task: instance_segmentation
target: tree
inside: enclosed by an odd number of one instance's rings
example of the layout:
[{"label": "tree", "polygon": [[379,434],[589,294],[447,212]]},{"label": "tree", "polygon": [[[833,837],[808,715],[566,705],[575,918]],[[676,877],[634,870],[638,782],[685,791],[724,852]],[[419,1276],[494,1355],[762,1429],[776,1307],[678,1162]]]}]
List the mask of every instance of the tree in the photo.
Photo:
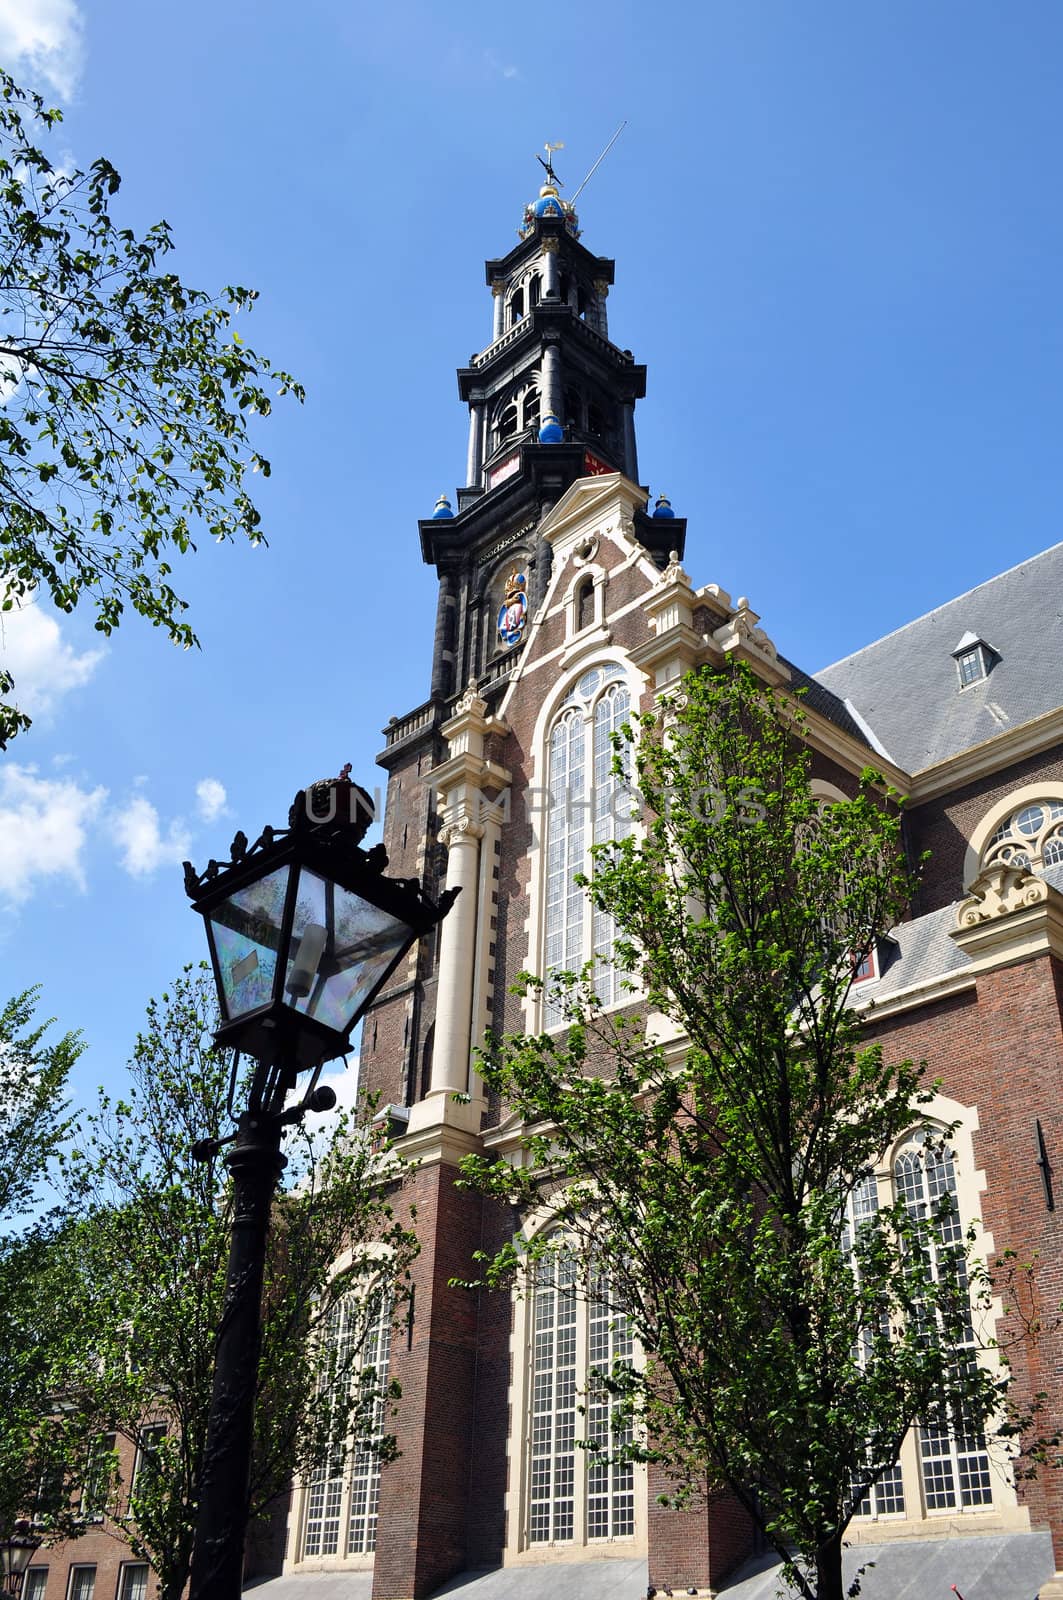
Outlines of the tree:
[{"label": "tree", "polygon": [[[186,648],[197,642],[170,581],[172,556],[192,550],[197,528],[219,541],[241,534],[260,543],[260,516],[244,485],[248,473],[269,473],[269,462],[249,445],[247,418],[270,414],[272,387],[303,399],[302,387],[244,343],[231,325],[234,314],[252,309],[256,291],[231,285],[216,296],[186,286],[162,265],[174,246],[168,224],[159,221],[140,238],[110,214],[121,180],[110,162],[100,157],[85,171],[62,171],[36,142],[62,118],[0,70],[0,603],[7,612],[40,589],[67,613],[87,594],[93,599],[96,629],[112,634],[127,604]],[[13,703],[0,702],[0,748],[30,721]],[[11,676],[0,671],[0,696],[11,694]]]},{"label": "tree", "polygon": [[[63,1381],[64,1400],[81,1415],[86,1453],[93,1439],[113,1434],[136,1447],[141,1465],[132,1482],[119,1480],[113,1457],[106,1491],[107,1525],[158,1573],[163,1600],[178,1600],[187,1582],[211,1392],[215,1336],[223,1308],[230,1225],[230,1185],[220,1156],[196,1157],[197,1143],[225,1136],[232,1067],[211,1045],[215,1003],[210,978],[189,969],[149,1010],[130,1065],[130,1091],[89,1118],[68,1165],[71,1206],[81,1217],[62,1240],[66,1305],[83,1334],[80,1359],[69,1360]],[[415,1240],[394,1218],[387,1192],[399,1178],[363,1135],[343,1122],[324,1154],[293,1163],[292,1183],[279,1199],[266,1276],[255,1459],[248,1501],[255,1516],[289,1485],[293,1472],[312,1473],[352,1434],[388,1453],[393,1441],[378,1436],[387,1382],[363,1371],[364,1337],[384,1294],[397,1309],[405,1297]],[[340,1315],[345,1323],[342,1342],[326,1337]]]},{"label": "tree", "polygon": [[[633,1323],[646,1363],[599,1374],[644,1452],[664,1465],[680,1499],[704,1487],[730,1489],[786,1562],[789,1577],[806,1600],[840,1600],[842,1534],[869,1489],[891,1468],[908,1428],[933,1416],[977,1434],[999,1411],[1006,1372],[976,1358],[971,1299],[985,1288],[946,1195],[929,1207],[868,1203],[867,1176],[899,1137],[920,1126],[930,1093],[922,1066],[891,1062],[866,1042],[849,997],[856,964],[904,914],[913,887],[894,799],[870,770],[851,799],[826,806],[814,794],[801,710],[743,669],[690,673],[660,722],[650,714],[626,732],[615,770],[630,769],[632,744],[644,829],[596,850],[591,899],[616,925],[619,956],[646,1000],[634,1013],[601,1015],[590,970],[560,980],[568,1032],[490,1042],[483,1077],[533,1127],[530,1168],[470,1157],[466,1177],[529,1208],[549,1197],[561,1230],[520,1238],[485,1264],[488,1282],[519,1280],[544,1253],[576,1254],[585,1294],[603,1296]],[[657,1012],[679,1025],[686,1043],[678,1052],[647,1042],[646,1015]],[[947,1132],[926,1127],[924,1161],[940,1161]]]},{"label": "tree", "polygon": [[31,1511],[38,1522],[68,1531],[69,1485],[65,1468],[70,1449],[67,1418],[51,1409],[54,1374],[66,1336],[65,1322],[52,1319],[42,1305],[39,1282],[49,1257],[52,1228],[47,1216],[39,1215],[43,1202],[42,1187],[69,1131],[68,1078],[84,1047],[79,1035],[69,1033],[51,1044],[45,1038],[51,1023],[34,1021],[37,991],[27,990],[0,1009],[0,1526],[10,1528],[18,1517]]}]

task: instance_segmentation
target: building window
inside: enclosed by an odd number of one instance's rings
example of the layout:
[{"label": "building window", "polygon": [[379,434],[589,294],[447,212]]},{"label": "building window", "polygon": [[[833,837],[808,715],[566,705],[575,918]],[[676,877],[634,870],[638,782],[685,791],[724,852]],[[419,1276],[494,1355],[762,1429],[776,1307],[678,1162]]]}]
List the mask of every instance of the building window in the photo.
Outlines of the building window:
[{"label": "building window", "polygon": [[[589,846],[623,838],[630,832],[632,804],[629,784],[611,772],[614,753],[611,735],[622,727],[630,715],[630,697],[620,665],[611,662],[585,671],[558,715],[549,736],[544,968],[547,981],[557,973],[578,972],[589,958],[594,960],[594,981],[602,1005],[615,1004],[621,997],[622,974],[613,966],[614,931],[611,918],[593,908],[585,891],[575,880],[593,869]],[[546,1026],[562,1021],[562,1011],[547,997]]]},{"label": "building window", "polygon": [[[632,1538],[635,1532],[634,1468],[631,1462],[611,1464],[601,1456],[627,1440],[612,1428],[615,1402],[594,1375],[632,1360],[633,1346],[628,1319],[610,1306],[607,1281],[599,1276],[592,1280],[590,1297],[579,1292],[576,1262],[562,1253],[539,1262],[532,1299],[527,1532],[529,1545],[589,1543]],[[594,1441],[600,1441],[600,1451],[586,1447]]]},{"label": "building window", "polygon": [[[953,1511],[991,1506],[992,1497],[989,1461],[983,1430],[962,1415],[941,1406],[922,1421],[917,1429],[924,1496],[928,1511]],[[925,1236],[937,1276],[943,1271],[958,1271],[961,1283],[966,1286],[966,1268],[962,1258],[956,1263],[950,1253],[963,1243],[963,1230],[958,1213],[955,1165],[951,1150],[940,1140],[923,1131],[913,1136],[896,1156],[893,1170],[895,1191],[913,1217],[931,1220]],[[957,1350],[957,1361],[976,1360],[976,1343],[972,1324],[968,1316],[965,1341]]]},{"label": "building window", "polygon": [[[922,1507],[926,1515],[991,1509],[993,1500],[989,1453],[983,1430],[955,1410],[943,1406],[935,1408],[919,1422],[902,1448],[900,1460],[883,1475],[857,1508],[857,1517],[906,1516],[910,1505]],[[967,1287],[966,1267],[961,1259],[957,1267],[953,1252],[965,1236],[959,1211],[956,1160],[940,1129],[921,1128],[904,1140],[896,1153],[888,1178],[868,1174],[855,1185],[845,1217],[845,1240],[853,1239],[877,1211],[880,1196],[888,1187],[913,1217],[928,1224],[923,1235],[935,1272],[960,1271],[962,1286]],[[978,1359],[973,1324],[968,1317],[966,1333],[955,1353],[958,1363]]]},{"label": "building window", "polygon": [[957,656],[957,664],[962,688],[987,677],[986,661],[982,647],[978,646]]},{"label": "building window", "polygon": [[1001,821],[984,847],[981,864],[983,868],[1000,862],[1030,870],[1063,864],[1063,800],[1045,797],[1016,808]]},{"label": "building window", "polygon": [[166,1423],[156,1423],[143,1427],[140,1431],[131,1488],[131,1492],[135,1494],[158,1472],[159,1465],[160,1447],[168,1431]]},{"label": "building window", "polygon": [[96,1565],[75,1565],[70,1568],[67,1593],[67,1600],[93,1600],[96,1575]]},{"label": "building window", "polygon": [[[852,1243],[864,1227],[873,1222],[879,1207],[877,1180],[873,1172],[868,1172],[859,1179],[849,1196],[843,1227],[843,1252],[855,1275],[859,1272],[857,1260],[853,1253]],[[900,1516],[906,1511],[901,1467],[898,1461],[885,1471],[859,1503],[854,1514],[860,1517]],[[873,1333],[870,1328],[864,1328],[855,1354],[862,1370],[871,1352]]]},{"label": "building window", "polygon": [[582,631],[592,625],[595,619],[594,584],[592,577],[587,577],[581,580],[576,592],[575,603],[575,627],[577,632]]},{"label": "building window", "polygon": [[44,1600],[45,1592],[47,1587],[48,1567],[29,1567],[24,1580],[22,1592],[22,1600]]},{"label": "building window", "polygon": [[987,678],[999,659],[997,652],[983,639],[968,631],[963,637],[952,653],[957,665],[959,684],[961,690]]},{"label": "building window", "polygon": [[[375,1551],[380,1487],[380,1458],[368,1442],[335,1437],[330,1460],[312,1476],[306,1488],[300,1559],[369,1555]],[[352,1340],[363,1335],[363,1358],[357,1370],[363,1379],[382,1389],[388,1370],[391,1323],[391,1299],[387,1294],[377,1294],[368,1322],[354,1296],[343,1302],[334,1310],[325,1336],[335,1350],[342,1382],[351,1382],[350,1360]],[[381,1393],[375,1403],[371,1444],[378,1443],[384,1431],[386,1401]],[[321,1397],[322,1404],[330,1403],[327,1390]]]},{"label": "building window", "polygon": [[854,984],[879,978],[879,963],[877,946],[873,945],[870,950],[854,959],[852,980]]},{"label": "building window", "polygon": [[116,1436],[113,1432],[98,1437],[91,1446],[85,1476],[81,1507],[82,1515],[89,1523],[102,1521],[106,1507],[114,1463]]},{"label": "building window", "polygon": [[149,1567],[147,1563],[124,1563],[120,1570],[117,1594],[117,1600],[146,1600],[148,1583]]}]

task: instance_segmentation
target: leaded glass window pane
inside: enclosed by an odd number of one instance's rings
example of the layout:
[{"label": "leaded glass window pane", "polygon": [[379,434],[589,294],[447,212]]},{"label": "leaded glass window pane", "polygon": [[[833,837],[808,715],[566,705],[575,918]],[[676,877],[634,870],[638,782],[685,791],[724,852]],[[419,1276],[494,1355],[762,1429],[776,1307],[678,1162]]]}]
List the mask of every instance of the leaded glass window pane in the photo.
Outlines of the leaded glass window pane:
[{"label": "leaded glass window pane", "polygon": [[[990,1506],[992,1499],[988,1454],[982,1427],[957,1407],[934,1407],[918,1427],[920,1462],[927,1508],[935,1512]],[[963,1256],[954,1253],[962,1243],[963,1232],[956,1201],[956,1180],[953,1153],[943,1144],[924,1138],[901,1151],[893,1167],[896,1190],[911,1214],[928,1223],[925,1237],[936,1277],[950,1271],[965,1285],[968,1280]],[[976,1360],[976,1340],[969,1314],[964,1336],[956,1350],[957,1363]]]}]

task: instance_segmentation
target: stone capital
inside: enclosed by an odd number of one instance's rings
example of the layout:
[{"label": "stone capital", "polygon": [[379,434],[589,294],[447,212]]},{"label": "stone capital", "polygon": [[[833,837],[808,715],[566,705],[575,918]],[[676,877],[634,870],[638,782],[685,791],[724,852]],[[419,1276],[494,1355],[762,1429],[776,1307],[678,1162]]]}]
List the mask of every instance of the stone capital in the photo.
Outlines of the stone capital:
[{"label": "stone capital", "polygon": [[467,816],[461,816],[444,824],[440,830],[439,838],[446,848],[450,849],[463,844],[472,845],[483,837],[485,830],[483,824]]},{"label": "stone capital", "polygon": [[541,249],[544,254],[552,255],[558,253],[559,249],[559,240],[554,236],[544,236],[541,242]]}]

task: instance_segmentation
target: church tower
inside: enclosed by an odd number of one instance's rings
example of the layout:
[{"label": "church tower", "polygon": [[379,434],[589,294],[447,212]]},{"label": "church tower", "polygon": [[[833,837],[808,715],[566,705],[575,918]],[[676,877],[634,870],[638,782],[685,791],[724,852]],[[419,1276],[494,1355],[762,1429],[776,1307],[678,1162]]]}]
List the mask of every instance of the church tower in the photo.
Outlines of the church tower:
[{"label": "church tower", "polygon": [[[515,858],[528,859],[522,826],[508,826],[509,806],[528,792],[519,745],[499,711],[538,645],[544,601],[563,564],[547,527],[579,489],[613,498],[622,512],[624,556],[644,589],[654,584],[683,545],[685,526],[663,499],[651,516],[638,483],[634,408],[646,389],[646,370],[608,334],[607,299],[615,264],[582,244],[577,218],[550,166],[540,193],[524,210],[516,246],[485,266],[493,310],[490,342],[458,372],[459,393],[470,413],[466,482],[419,525],[422,556],[438,573],[439,591],[429,698],[389,724],[380,763],[389,774],[383,838],[393,873],[421,876],[430,894],[449,884],[461,892],[437,939],[413,951],[364,1022],[361,1078],[410,1167],[402,1198],[416,1207],[421,1248],[408,1329],[391,1347],[391,1370],[404,1392],[395,1422],[401,1455],[382,1470],[373,1587],[378,1600],[424,1595],[465,1566],[498,1563],[507,1540],[510,1305],[505,1295],[475,1295],[451,1284],[472,1274],[472,1251],[506,1235],[513,1220],[457,1182],[461,1157],[480,1149],[490,1113],[475,1068],[475,1047],[487,1028],[512,1026],[505,989],[518,968],[524,898],[507,892]],[[571,604],[583,641],[601,639],[605,571],[591,563]],[[558,675],[548,660],[531,697]]]},{"label": "church tower", "polygon": [[[422,558],[437,570],[439,585],[429,699],[404,716],[392,718],[378,762],[389,773],[384,837],[392,870],[424,876],[429,893],[441,886],[445,866],[428,774],[443,758],[442,729],[458,696],[473,687],[491,709],[497,706],[520,660],[532,617],[545,594],[551,573],[551,547],[539,534],[543,518],[577,479],[618,473],[638,483],[635,405],[646,393],[646,369],[609,338],[607,303],[616,263],[591,253],[582,242],[576,212],[559,194],[560,182],[549,164],[539,196],[524,208],[517,245],[504,257],[484,263],[492,304],[491,342],[457,372],[459,392],[470,413],[465,485],[457,491],[457,507],[442,493],[432,515],[418,523]],[[424,1096],[430,1087],[437,950],[416,951],[404,993],[395,985],[379,999],[364,1028],[362,1069],[386,1103],[401,1110]],[[685,525],[662,500],[655,515],[633,507],[634,535],[660,569],[684,545]]]}]

